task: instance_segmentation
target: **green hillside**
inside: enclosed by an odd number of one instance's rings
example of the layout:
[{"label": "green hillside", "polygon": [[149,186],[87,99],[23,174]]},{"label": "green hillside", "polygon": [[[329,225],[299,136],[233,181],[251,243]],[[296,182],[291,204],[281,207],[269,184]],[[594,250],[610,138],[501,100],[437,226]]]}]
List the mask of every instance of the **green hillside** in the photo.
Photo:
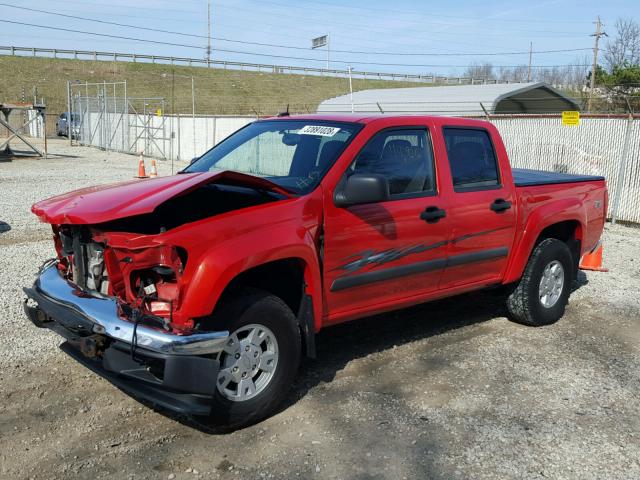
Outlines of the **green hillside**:
[{"label": "green hillside", "polygon": [[[128,97],[164,97],[166,101],[166,113],[191,113],[191,76],[195,81],[196,114],[273,114],[284,110],[288,103],[292,112],[313,112],[322,100],[349,92],[348,79],[310,75],[281,74],[145,63],[98,61],[9,56],[0,56],[0,103],[33,99],[33,91],[37,89],[38,98],[44,98],[49,113],[57,113],[66,110],[66,81],[110,82],[127,80]],[[413,82],[353,79],[354,90],[416,86]]]}]

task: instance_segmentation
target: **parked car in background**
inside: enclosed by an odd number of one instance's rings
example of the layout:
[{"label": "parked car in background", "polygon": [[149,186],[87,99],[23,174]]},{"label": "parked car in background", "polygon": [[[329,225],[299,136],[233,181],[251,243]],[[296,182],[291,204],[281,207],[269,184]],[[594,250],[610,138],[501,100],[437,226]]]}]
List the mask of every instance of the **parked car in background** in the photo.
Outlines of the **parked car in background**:
[{"label": "parked car in background", "polygon": [[[71,125],[72,138],[77,138],[79,133],[80,119],[79,115],[75,113],[69,114],[69,112],[62,112],[59,116],[56,122],[56,132],[57,136],[64,136],[69,137],[69,129]],[[71,117],[71,122],[69,121],[69,117]]]},{"label": "parked car in background", "polygon": [[33,287],[27,289],[26,313],[36,326],[51,329],[67,339],[62,350],[124,390],[179,412],[211,416],[215,422],[235,427],[252,423],[272,413],[287,395],[303,355],[315,356],[315,334],[324,327],[440,298],[491,287],[506,289],[506,306],[513,320],[531,326],[550,325],[563,316],[582,255],[596,250],[604,226],[608,197],[604,178],[600,177],[512,169],[499,132],[491,123],[469,119],[419,116],[311,115],[260,120],[246,126],[211,149],[177,175],[83,189],[36,203],[31,210],[43,221],[52,224],[56,257],[43,266]]}]

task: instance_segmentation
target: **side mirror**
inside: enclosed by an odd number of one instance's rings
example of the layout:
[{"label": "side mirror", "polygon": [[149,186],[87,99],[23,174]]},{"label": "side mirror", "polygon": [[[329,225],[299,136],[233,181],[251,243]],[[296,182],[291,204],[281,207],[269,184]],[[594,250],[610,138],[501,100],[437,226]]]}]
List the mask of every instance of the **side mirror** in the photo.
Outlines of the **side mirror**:
[{"label": "side mirror", "polygon": [[346,207],[352,205],[382,202],[389,199],[389,186],[388,181],[383,175],[377,174],[356,174],[349,176],[343,184],[343,188],[337,191],[334,198],[335,205],[339,207]]}]

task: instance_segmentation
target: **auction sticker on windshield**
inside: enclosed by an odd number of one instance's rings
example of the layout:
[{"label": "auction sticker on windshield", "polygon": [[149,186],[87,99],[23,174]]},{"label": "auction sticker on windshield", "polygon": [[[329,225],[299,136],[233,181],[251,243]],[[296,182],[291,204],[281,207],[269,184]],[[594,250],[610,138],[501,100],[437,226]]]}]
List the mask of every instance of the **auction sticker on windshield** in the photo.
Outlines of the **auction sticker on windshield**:
[{"label": "auction sticker on windshield", "polygon": [[298,134],[309,135],[315,135],[327,137],[331,137],[335,135],[341,129],[337,127],[324,126],[312,125],[306,125],[297,132]]}]

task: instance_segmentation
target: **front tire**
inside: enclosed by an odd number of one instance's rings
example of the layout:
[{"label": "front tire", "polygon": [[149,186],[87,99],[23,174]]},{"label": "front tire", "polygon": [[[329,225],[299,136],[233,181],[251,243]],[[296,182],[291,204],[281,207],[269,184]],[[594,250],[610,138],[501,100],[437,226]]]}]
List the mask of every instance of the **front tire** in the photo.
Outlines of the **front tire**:
[{"label": "front tire", "polygon": [[570,292],[573,275],[573,261],[571,251],[565,243],[556,239],[550,238],[542,241],[535,248],[528,262],[522,277],[517,285],[507,299],[507,307],[511,318],[516,322],[531,326],[541,326],[553,324],[563,316]]},{"label": "front tire", "polygon": [[234,429],[253,424],[272,414],[288,394],[297,373],[301,357],[301,338],[296,317],[291,310],[280,298],[260,290],[246,289],[236,295],[222,305],[215,316],[230,333],[225,350],[219,354],[220,367],[210,420],[216,426]]}]

